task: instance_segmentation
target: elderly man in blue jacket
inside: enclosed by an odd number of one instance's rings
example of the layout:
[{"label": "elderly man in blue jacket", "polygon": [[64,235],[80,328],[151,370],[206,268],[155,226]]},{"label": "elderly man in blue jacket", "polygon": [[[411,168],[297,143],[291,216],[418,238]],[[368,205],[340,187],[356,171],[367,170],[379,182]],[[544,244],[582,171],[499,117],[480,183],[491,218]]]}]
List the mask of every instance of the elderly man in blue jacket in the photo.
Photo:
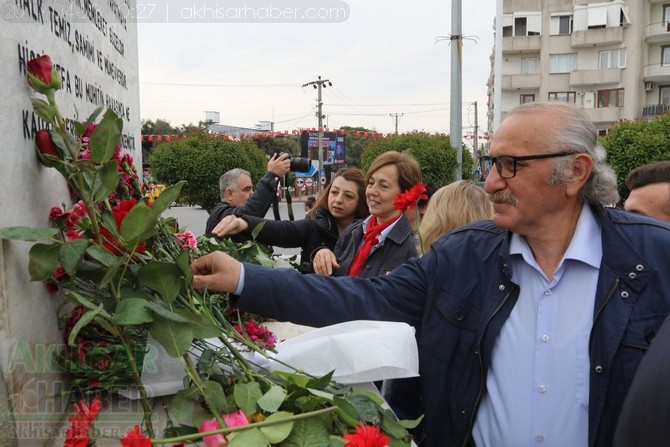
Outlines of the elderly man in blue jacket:
[{"label": "elderly man in blue jacket", "polygon": [[494,205],[495,218],[456,229],[439,239],[425,256],[405,262],[388,276],[369,279],[350,277],[331,278],[245,264],[219,252],[193,262],[194,288],[235,292],[239,308],[283,320],[317,326],[358,319],[401,321],[420,326],[419,353],[426,437],[421,446],[611,446],[617,419],[635,371],[654,335],[670,310],[670,276],[666,273],[670,254],[670,225],[607,207],[618,201],[615,172],[605,162],[605,151],[597,142],[597,130],[582,110],[563,103],[531,103],[512,110],[494,135],[490,155],[482,159],[492,167],[484,185]]}]

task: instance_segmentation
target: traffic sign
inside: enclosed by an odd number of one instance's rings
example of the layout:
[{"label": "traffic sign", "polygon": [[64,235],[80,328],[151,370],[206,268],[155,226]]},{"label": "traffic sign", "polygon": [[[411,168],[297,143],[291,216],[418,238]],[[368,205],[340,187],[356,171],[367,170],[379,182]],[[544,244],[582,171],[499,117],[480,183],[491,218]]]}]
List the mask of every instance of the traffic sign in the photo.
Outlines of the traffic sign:
[{"label": "traffic sign", "polygon": [[294,183],[295,187],[299,189],[303,187],[305,183],[305,181],[303,177],[296,177]]},{"label": "traffic sign", "polygon": [[307,177],[306,179],[305,177],[304,183],[306,187],[312,187],[314,183],[314,181],[312,177]]},{"label": "traffic sign", "polygon": [[327,181],[326,176],[321,176],[320,181],[321,185],[324,185],[325,186]]}]

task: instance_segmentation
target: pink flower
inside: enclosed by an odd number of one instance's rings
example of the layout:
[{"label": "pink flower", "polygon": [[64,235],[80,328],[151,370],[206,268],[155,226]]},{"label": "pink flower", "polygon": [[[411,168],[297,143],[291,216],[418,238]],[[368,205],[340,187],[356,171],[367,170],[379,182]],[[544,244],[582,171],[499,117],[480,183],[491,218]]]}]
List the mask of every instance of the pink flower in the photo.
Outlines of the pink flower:
[{"label": "pink flower", "polygon": [[183,249],[190,249],[194,251],[198,249],[197,245],[197,241],[193,233],[189,231],[183,233],[175,234],[178,241],[179,246]]},{"label": "pink flower", "polygon": [[151,441],[147,437],[142,434],[139,426],[135,425],[133,429],[125,433],[124,437],[120,440],[122,447],[151,447],[152,445]]},{"label": "pink flower", "polygon": [[[206,447],[222,447],[228,445],[228,441],[223,434],[213,434],[215,435],[204,436],[203,441]],[[215,417],[208,420],[203,421],[200,426],[198,431],[200,433],[218,430],[221,429]]]},{"label": "pink flower", "polygon": [[222,415],[227,427],[234,427],[248,425],[249,422],[246,416],[242,410],[235,411],[237,412]]}]

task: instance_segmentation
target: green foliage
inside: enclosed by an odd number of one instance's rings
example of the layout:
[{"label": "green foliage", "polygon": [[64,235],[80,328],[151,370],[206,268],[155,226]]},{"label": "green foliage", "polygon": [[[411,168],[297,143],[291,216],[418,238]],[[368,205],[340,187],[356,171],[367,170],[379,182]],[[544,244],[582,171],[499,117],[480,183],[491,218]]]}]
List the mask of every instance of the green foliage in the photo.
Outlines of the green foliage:
[{"label": "green foliage", "polygon": [[[381,139],[374,140],[366,146],[361,157],[361,168],[366,171],[376,157],[385,152],[392,151],[404,152],[408,151],[417,161],[421,168],[424,181],[431,182],[438,187],[451,183],[455,180],[453,174],[457,164],[456,160],[457,154],[456,149],[451,147],[448,135],[432,135],[421,132],[414,132],[409,134],[395,135]],[[474,161],[469,151],[464,148],[462,152],[462,179],[473,179],[473,169]]]},{"label": "green foliage", "polygon": [[258,181],[266,171],[267,165],[267,156],[253,142],[248,140],[232,141],[214,137],[202,131],[195,131],[188,134],[186,138],[163,143],[155,148],[149,159],[152,175],[158,182],[170,185],[184,180],[188,183],[183,189],[179,200],[186,203],[198,205],[209,211],[221,201],[219,187],[219,179],[222,174],[233,168],[242,168],[248,170],[251,174],[253,181]]},{"label": "green foliage", "polygon": [[623,201],[627,197],[629,192],[625,186],[625,180],[629,172],[639,166],[657,161],[670,159],[670,115],[662,115],[652,121],[641,120],[633,121],[623,121],[618,123],[611,128],[608,134],[600,139],[600,143],[607,149],[608,161],[616,171],[618,189]]}]

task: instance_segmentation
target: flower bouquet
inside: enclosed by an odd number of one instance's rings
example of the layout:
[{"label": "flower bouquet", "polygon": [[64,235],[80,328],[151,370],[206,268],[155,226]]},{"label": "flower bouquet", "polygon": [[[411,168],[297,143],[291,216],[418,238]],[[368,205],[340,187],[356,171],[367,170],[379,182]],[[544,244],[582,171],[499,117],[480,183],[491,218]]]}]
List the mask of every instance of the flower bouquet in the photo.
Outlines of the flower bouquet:
[{"label": "flower bouquet", "polygon": [[[227,295],[196,292],[192,287],[191,259],[213,250],[226,250],[238,259],[269,265],[272,260],[264,247],[252,241],[241,244],[204,237],[196,242],[190,233],[181,232],[175,220],[161,216],[178,197],[182,183],[170,186],[151,201],[128,154],[121,154],[119,143],[123,121],[112,111],[97,110],[83,122],[64,120],[54,98],[62,82],[47,55],[28,61],[28,81],[33,90],[47,98],[32,98],[34,111],[51,127],[38,132],[35,139],[38,156],[43,165],[56,169],[68,184],[73,205],[51,209],[52,228],[7,227],[0,230],[0,238],[34,242],[29,253],[29,270],[32,281],[46,281],[49,291],[63,290],[65,298],[61,321],[67,347],[58,354],[59,363],[73,376],[73,386],[85,396],[75,404],[64,446],[94,446],[97,435],[93,426],[106,400],[119,388],[131,385],[138,391],[143,417],[119,439],[122,446],[177,445],[201,440],[208,447],[228,445],[233,446],[403,446],[411,443],[407,430],[419,422],[399,422],[391,411],[383,408],[381,397],[333,382],[332,373],[318,378],[300,371],[276,372],[253,364],[235,347],[241,345],[264,356],[274,345],[273,335],[254,322],[254,317],[229,309]],[[168,424],[161,434],[156,431],[151,405],[141,378],[144,344],[149,334],[170,356],[179,359],[185,371],[184,388],[174,396],[167,410]],[[218,338],[217,345],[206,342]]]}]

